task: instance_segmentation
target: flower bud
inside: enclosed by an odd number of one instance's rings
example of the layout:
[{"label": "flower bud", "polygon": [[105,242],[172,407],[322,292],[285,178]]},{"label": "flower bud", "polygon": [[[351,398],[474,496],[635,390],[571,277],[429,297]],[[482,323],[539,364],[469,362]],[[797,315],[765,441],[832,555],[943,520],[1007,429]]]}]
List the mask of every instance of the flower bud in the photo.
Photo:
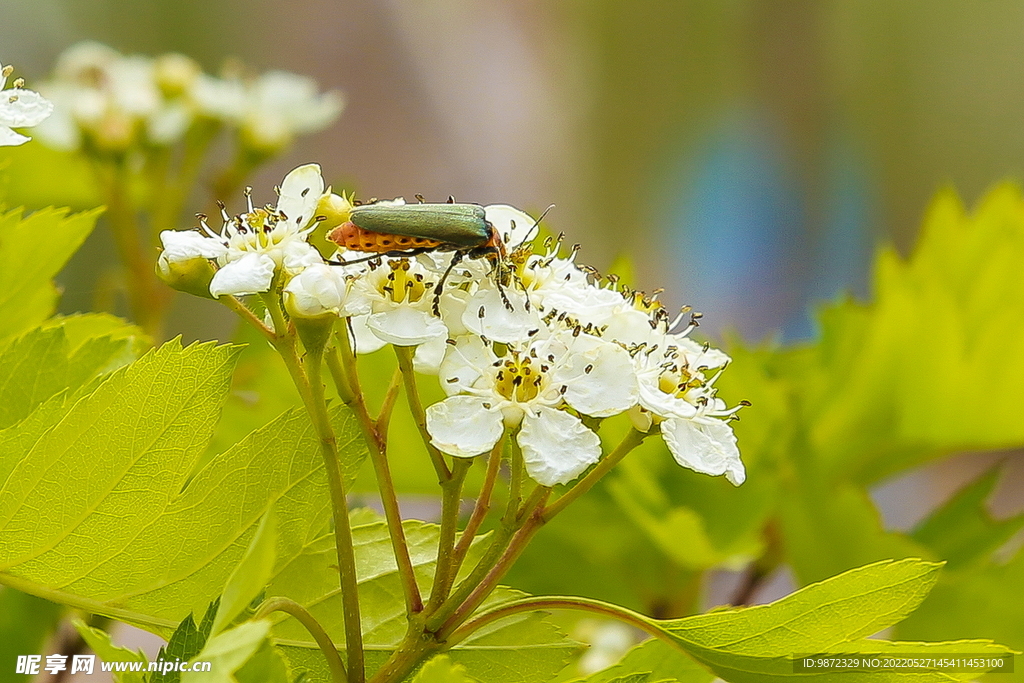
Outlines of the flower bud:
[{"label": "flower bud", "polygon": [[290,280],[284,290],[284,302],[286,311],[294,319],[312,319],[335,318],[344,313],[347,291],[347,285],[340,270],[325,264],[320,264],[305,268],[302,272]]},{"label": "flower bud", "polygon": [[189,91],[192,85],[201,72],[199,65],[192,58],[176,53],[167,53],[155,59],[154,64],[154,74],[157,86],[166,97],[179,97]]},{"label": "flower bud", "polygon": [[182,260],[168,258],[168,251],[163,251],[157,261],[156,271],[159,278],[174,289],[201,297],[212,299],[209,287],[216,269],[208,258],[198,257]]},{"label": "flower bud", "polygon": [[351,213],[352,205],[351,201],[345,196],[327,192],[320,200],[316,208],[315,215],[324,217],[324,219],[319,227],[322,231],[327,231],[348,221]]}]

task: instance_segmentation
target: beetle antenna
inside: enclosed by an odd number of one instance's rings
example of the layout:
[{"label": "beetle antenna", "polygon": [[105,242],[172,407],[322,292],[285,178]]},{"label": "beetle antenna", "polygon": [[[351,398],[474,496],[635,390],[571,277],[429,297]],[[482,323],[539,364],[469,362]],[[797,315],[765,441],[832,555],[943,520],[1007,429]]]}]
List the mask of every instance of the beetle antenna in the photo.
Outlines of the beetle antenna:
[{"label": "beetle antenna", "polygon": [[539,233],[539,224],[546,216],[550,210],[554,208],[555,204],[551,204],[544,210],[540,216],[536,219],[524,238],[518,246],[521,246],[535,239]]},{"label": "beetle antenna", "polygon": [[421,204],[425,203],[424,195],[416,193],[418,194],[414,194],[414,196],[418,201]]}]

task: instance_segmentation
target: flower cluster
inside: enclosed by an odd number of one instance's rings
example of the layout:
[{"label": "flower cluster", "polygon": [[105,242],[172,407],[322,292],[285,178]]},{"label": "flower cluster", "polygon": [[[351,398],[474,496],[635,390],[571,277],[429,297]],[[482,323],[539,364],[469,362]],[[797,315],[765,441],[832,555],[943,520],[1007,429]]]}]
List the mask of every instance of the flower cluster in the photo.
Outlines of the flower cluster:
[{"label": "flower cluster", "polygon": [[244,146],[261,154],[273,153],[286,147],[296,135],[314,132],[327,126],[336,119],[344,105],[340,92],[318,93],[315,82],[305,77],[276,70],[248,80],[233,72],[218,78],[204,73],[193,59],[173,52],[154,58],[138,55],[126,56],[105,45],[85,41],[69,48],[58,58],[52,79],[38,87],[56,106],[54,115],[38,132],[48,145],[63,149],[77,149],[84,146],[101,151],[121,152],[136,144],[159,147],[178,143],[193,126],[212,122],[236,128]]},{"label": "flower cluster", "polygon": [[595,429],[601,419],[625,413],[640,432],[658,430],[680,465],[740,484],[746,477],[730,422],[736,411],[716,396],[715,381],[730,359],[724,353],[690,340],[687,335],[697,322],[684,311],[673,320],[659,301],[575,264],[575,248],[567,257],[559,254],[560,240],[546,239],[543,253],[535,253],[529,240],[537,223],[525,213],[505,205],[484,207],[486,218],[510,250],[506,256],[465,260],[452,269],[453,246],[411,256],[373,254],[343,249],[331,256],[332,266],[305,239],[321,220],[337,226],[347,220],[352,204],[325,188],[318,165],[305,165],[294,170],[283,180],[277,207],[253,208],[234,218],[225,213],[222,231],[215,232],[203,221],[199,231],[164,233],[159,269],[165,280],[175,283],[174,273],[195,272],[196,261],[218,268],[201,282],[213,297],[268,292],[279,282],[286,309],[297,325],[308,319],[348,318],[358,353],[372,352],[387,344],[415,348],[416,370],[437,376],[447,398],[426,408],[426,426],[434,446],[453,457],[471,458],[490,451],[509,432],[521,450],[527,473],[544,487],[570,482],[601,458],[601,442]]},{"label": "flower cluster", "polygon": [[12,88],[6,88],[7,80],[13,72],[13,66],[0,66],[0,126],[0,146],[16,146],[27,142],[30,138],[11,129],[38,126],[53,112],[53,104],[34,91],[24,89],[24,81],[20,78],[15,80]]}]

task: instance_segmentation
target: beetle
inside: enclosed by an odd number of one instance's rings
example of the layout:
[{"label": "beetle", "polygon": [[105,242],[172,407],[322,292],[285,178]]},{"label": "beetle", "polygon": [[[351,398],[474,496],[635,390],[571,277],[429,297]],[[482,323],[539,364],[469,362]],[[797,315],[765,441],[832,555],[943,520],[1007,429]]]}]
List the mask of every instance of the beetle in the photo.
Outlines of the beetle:
[{"label": "beetle", "polygon": [[498,273],[496,281],[506,306],[512,308],[501,287],[504,273],[501,267],[508,254],[504,241],[495,228],[487,219],[485,209],[480,204],[456,203],[451,196],[448,203],[426,203],[411,204],[369,203],[353,207],[347,222],[333,229],[327,236],[328,240],[352,250],[373,253],[373,256],[341,262],[331,261],[331,265],[347,265],[375,259],[381,256],[406,257],[436,251],[453,251],[452,259],[434,290],[433,312],[439,316],[439,302],[444,284],[455,266],[465,258],[487,258]]}]

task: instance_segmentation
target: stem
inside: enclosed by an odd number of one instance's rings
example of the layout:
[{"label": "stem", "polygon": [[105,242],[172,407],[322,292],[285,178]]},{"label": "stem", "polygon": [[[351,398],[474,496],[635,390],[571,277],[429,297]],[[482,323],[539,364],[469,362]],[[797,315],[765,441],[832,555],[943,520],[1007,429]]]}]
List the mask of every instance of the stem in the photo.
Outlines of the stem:
[{"label": "stem", "polygon": [[427,430],[425,414],[417,388],[412,360],[412,348],[395,346],[396,354],[398,358],[399,366],[405,380],[407,400],[418,430],[435,469],[440,483],[450,478],[451,473],[446,464],[443,455],[431,442],[430,436]]},{"label": "stem", "polygon": [[524,521],[500,557],[481,580],[464,599],[460,599],[458,606],[435,633],[438,640],[444,642],[448,636],[469,617],[490,594],[525,549],[533,535],[542,527],[546,520],[543,514],[543,505],[550,492],[550,488],[538,486],[530,500],[531,507],[527,513]]},{"label": "stem", "polygon": [[447,600],[433,613],[428,617],[425,626],[427,631],[434,631],[438,629],[460,604],[486,576],[505,551],[506,545],[516,532],[516,528],[510,525],[504,524],[494,531],[494,536],[488,548],[471,572],[457,585]]},{"label": "stem", "polygon": [[400,370],[396,368],[386,393],[376,420],[376,430],[386,441],[386,437],[390,420],[399,390],[402,384],[402,374]]},{"label": "stem", "polygon": [[495,621],[521,612],[558,609],[583,611],[613,618],[628,623],[649,634],[677,647],[677,643],[663,630],[654,625],[647,617],[631,610],[599,601],[581,597],[558,597],[530,597],[505,603],[480,614],[451,633],[446,642],[447,647],[453,646],[484,626]]},{"label": "stem", "polygon": [[473,542],[476,533],[490,509],[490,500],[500,467],[504,445],[504,439],[500,439],[489,455],[485,478],[472,513],[454,551],[452,562],[453,566],[452,570],[453,576],[457,576],[459,570]]},{"label": "stem", "polygon": [[328,367],[336,388],[341,399],[345,404],[351,408],[356,398],[345,372],[336,344],[327,351],[326,356]]},{"label": "stem", "polygon": [[252,310],[236,297],[229,295],[223,295],[217,300],[226,306],[255,328],[269,340],[273,342],[276,337],[274,331],[269,328]]},{"label": "stem", "polygon": [[259,619],[263,618],[274,612],[280,612],[288,614],[293,617],[302,624],[314,639],[324,655],[331,673],[331,680],[335,683],[344,683],[347,678],[346,670],[336,647],[330,637],[313,615],[297,602],[286,598],[277,597],[265,601],[258,610],[254,618]]},{"label": "stem", "polygon": [[129,195],[128,173],[124,160],[116,160],[106,165],[98,165],[94,167],[104,193],[108,210],[108,220],[119,257],[129,276],[126,293],[133,317],[142,328],[158,342],[162,334],[163,316],[171,290],[159,284],[150,261],[143,250],[137,217]]},{"label": "stem", "polygon": [[599,462],[587,475],[543,511],[546,519],[550,519],[586,492],[646,438],[647,434],[632,428],[615,449]]},{"label": "stem", "polygon": [[522,501],[521,493],[525,467],[521,450],[515,437],[510,440],[511,450],[509,492],[506,511],[503,517],[503,522],[510,524],[518,517],[519,506]]},{"label": "stem", "polygon": [[331,496],[335,531],[335,542],[339,568],[348,664],[348,679],[350,683],[361,683],[365,680],[364,659],[354,547],[344,482],[341,470],[336,438],[328,415],[321,374],[323,348],[309,349],[305,359],[305,371],[296,351],[295,336],[284,333],[287,328],[275,286],[271,292],[263,296],[275,326],[275,345],[286,365],[309,413],[318,436]]},{"label": "stem", "polygon": [[168,180],[165,175],[162,191],[158,192],[158,198],[152,209],[153,238],[157,239],[160,231],[167,229],[175,229],[185,203],[197,179],[207,152],[220,129],[220,124],[210,121],[203,121],[192,127],[185,136],[184,149],[174,179]]},{"label": "stem", "polygon": [[439,532],[438,551],[435,573],[427,608],[427,614],[435,611],[448,596],[455,579],[457,568],[454,556],[455,540],[458,524],[458,515],[462,489],[465,478],[472,461],[467,459],[456,459],[453,463],[452,476],[442,483],[442,513]]},{"label": "stem", "polygon": [[422,611],[423,604],[411,559],[395,488],[386,453],[386,442],[385,437],[369,415],[359,384],[355,355],[350,344],[346,325],[342,325],[337,335],[335,351],[341,354],[340,362],[353,394],[351,406],[358,418],[375,472],[398,570],[404,593],[407,613],[410,617]]},{"label": "stem", "polygon": [[433,650],[441,649],[441,645],[429,635],[411,628],[405,637],[395,650],[394,654],[388,659],[371,679],[369,683],[392,683],[405,680],[409,673],[413,671],[426,657]]}]

